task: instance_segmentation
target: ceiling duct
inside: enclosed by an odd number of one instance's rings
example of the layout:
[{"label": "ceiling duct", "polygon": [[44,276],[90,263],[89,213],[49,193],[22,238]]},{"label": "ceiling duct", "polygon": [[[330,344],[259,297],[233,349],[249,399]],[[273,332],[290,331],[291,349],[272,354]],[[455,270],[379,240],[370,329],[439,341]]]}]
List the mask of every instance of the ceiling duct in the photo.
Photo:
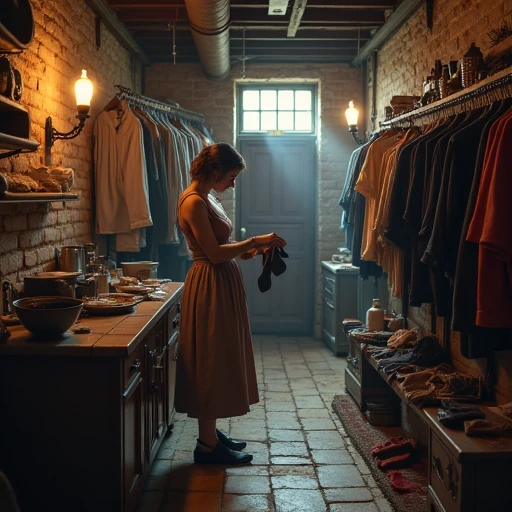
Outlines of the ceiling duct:
[{"label": "ceiling duct", "polygon": [[185,4],[193,38],[195,43],[204,72],[208,78],[219,80],[224,78],[230,73],[230,43],[229,39],[230,9],[229,0],[186,0]]}]

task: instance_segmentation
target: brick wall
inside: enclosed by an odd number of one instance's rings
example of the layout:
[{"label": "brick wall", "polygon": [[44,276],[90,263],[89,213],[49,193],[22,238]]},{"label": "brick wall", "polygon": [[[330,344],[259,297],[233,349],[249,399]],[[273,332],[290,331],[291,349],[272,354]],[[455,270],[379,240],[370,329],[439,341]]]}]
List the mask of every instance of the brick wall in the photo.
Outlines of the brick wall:
[{"label": "brick wall", "polygon": [[76,107],[73,84],[79,78],[81,69],[85,67],[94,86],[91,114],[83,132],[76,139],[56,141],[53,150],[53,163],[73,168],[75,172],[75,189],[82,198],[77,202],[43,204],[13,205],[0,204],[0,276],[14,279],[18,270],[21,276],[40,270],[54,258],[54,247],[91,240],[92,235],[93,207],[91,149],[91,131],[94,118],[115,92],[113,85],[118,83],[140,90],[140,66],[132,67],[131,57],[102,25],[101,32],[101,48],[96,48],[95,27],[95,16],[82,0],[31,0],[35,21],[35,38],[23,54],[8,57],[12,64],[21,71],[24,87],[21,103],[29,109],[31,120],[31,137],[42,144],[37,152],[0,160],[0,170],[21,171],[44,163],[44,127],[46,116],[51,115],[54,128],[62,132],[68,132],[76,122]]},{"label": "brick wall", "polygon": [[[434,65],[435,59],[440,59],[444,62],[460,59],[473,40],[485,55],[490,46],[488,31],[499,27],[505,22],[512,25],[512,0],[499,0],[492,2],[485,0],[446,0],[434,2],[433,31],[426,30],[425,10],[421,8],[378,52],[376,108],[379,121],[384,119],[384,109],[393,95],[421,95],[423,79]],[[498,352],[496,358],[498,377],[496,392],[497,398],[501,404],[512,400],[512,386],[510,376],[512,372],[512,352]],[[454,364],[459,370],[484,375],[486,371],[486,360],[468,360],[460,355],[458,333],[452,333],[450,343]],[[429,330],[431,321],[428,308],[411,308],[410,318],[415,323]],[[442,320],[438,320],[437,332],[443,333]],[[394,309],[399,309],[399,303],[392,301]]]},{"label": "brick wall", "polygon": [[[345,177],[349,156],[356,146],[347,130],[344,113],[350,99],[361,102],[361,88],[357,70],[345,65],[262,65],[248,64],[245,82],[296,82],[305,81],[317,83],[319,88],[319,103],[320,131],[317,170],[316,254],[317,285],[315,299],[316,336],[320,336],[320,261],[328,259],[343,241],[343,236],[339,229],[341,212],[338,202]],[[235,143],[235,83],[242,83],[240,66],[234,66],[229,80],[214,82],[206,79],[199,65],[187,64],[170,65],[162,64],[152,66],[146,73],[146,95],[153,97],[170,99],[179,103],[182,107],[204,113],[208,123],[213,129],[214,140]],[[223,204],[234,219],[235,206],[233,195],[223,198]]]}]

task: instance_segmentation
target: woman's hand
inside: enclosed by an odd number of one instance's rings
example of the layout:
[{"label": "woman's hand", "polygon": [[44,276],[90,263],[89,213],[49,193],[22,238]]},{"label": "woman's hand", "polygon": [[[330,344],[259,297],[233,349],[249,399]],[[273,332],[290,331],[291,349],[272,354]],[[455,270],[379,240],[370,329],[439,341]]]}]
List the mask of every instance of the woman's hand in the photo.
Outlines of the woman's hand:
[{"label": "woman's hand", "polygon": [[265,235],[261,235],[252,237],[256,249],[260,250],[273,245],[277,246],[282,247],[286,246],[286,241],[275,233]]},{"label": "woman's hand", "polygon": [[248,260],[252,259],[257,256],[257,255],[262,253],[263,252],[259,249],[255,249],[257,248],[247,251],[240,256],[240,259],[244,260]]}]

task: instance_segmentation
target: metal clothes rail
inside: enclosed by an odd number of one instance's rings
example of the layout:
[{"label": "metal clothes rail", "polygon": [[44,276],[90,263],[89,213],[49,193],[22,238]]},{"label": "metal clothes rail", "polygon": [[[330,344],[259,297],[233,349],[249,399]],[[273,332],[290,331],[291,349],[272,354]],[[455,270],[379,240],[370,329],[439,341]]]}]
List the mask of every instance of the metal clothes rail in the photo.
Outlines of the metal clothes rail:
[{"label": "metal clothes rail", "polygon": [[433,103],[399,115],[389,120],[380,123],[380,127],[388,127],[412,122],[425,117],[425,121],[433,120],[441,116],[445,116],[486,106],[498,100],[507,98],[512,96],[512,70],[508,68],[469,87]]},{"label": "metal clothes rail", "polygon": [[119,85],[114,85],[120,92],[116,95],[121,99],[125,99],[128,101],[140,106],[144,106],[172,114],[182,119],[205,124],[205,118],[203,114],[182,108],[178,103],[172,102],[162,102],[139,94],[126,87]]}]

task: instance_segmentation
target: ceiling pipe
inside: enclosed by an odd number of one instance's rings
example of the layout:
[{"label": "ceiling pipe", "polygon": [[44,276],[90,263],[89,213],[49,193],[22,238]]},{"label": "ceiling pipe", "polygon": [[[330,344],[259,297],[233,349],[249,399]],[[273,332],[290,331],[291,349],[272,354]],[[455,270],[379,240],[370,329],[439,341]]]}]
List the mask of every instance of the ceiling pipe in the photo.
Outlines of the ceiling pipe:
[{"label": "ceiling pipe", "polygon": [[230,42],[229,38],[230,18],[230,7],[229,0],[186,0],[185,3],[192,34],[205,75],[210,79],[221,80],[227,77],[230,71]]}]

